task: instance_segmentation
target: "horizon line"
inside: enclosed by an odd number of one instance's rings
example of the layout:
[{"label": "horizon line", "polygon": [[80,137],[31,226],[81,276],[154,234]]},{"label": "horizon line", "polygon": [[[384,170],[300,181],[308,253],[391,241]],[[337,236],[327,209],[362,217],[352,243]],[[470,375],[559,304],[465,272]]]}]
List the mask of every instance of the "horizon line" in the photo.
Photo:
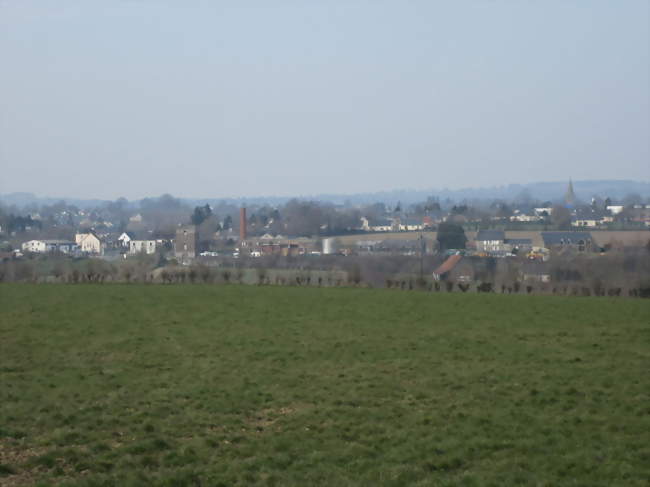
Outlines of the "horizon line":
[{"label": "horizon line", "polygon": [[307,194],[267,195],[251,196],[204,196],[200,197],[175,195],[170,192],[164,192],[158,195],[143,196],[138,198],[127,198],[123,196],[118,196],[114,198],[95,198],[91,197],[39,195],[29,191],[17,191],[0,194],[0,197],[4,197],[20,195],[28,195],[38,199],[55,200],[82,200],[107,202],[114,201],[124,198],[128,201],[139,201],[149,198],[158,198],[164,195],[169,195],[182,200],[235,200],[258,199],[315,199],[324,197],[333,198],[358,197],[404,192],[420,193],[425,192],[445,192],[449,193],[460,192],[493,190],[519,186],[523,188],[533,185],[558,184],[563,183],[569,184],[570,180],[574,184],[603,182],[616,183],[650,184],[650,180],[641,181],[632,179],[590,179],[574,180],[570,178],[566,180],[539,181],[527,183],[508,183],[500,185],[484,186],[469,186],[454,188],[445,187],[441,188],[426,188],[422,189],[408,188],[396,188],[387,190],[365,191],[353,193],[330,193],[326,192]]}]

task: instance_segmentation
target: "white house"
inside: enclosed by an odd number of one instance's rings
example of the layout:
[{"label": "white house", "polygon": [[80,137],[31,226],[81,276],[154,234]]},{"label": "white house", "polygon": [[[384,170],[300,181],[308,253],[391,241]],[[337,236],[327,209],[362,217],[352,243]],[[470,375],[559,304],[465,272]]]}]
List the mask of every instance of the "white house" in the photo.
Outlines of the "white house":
[{"label": "white house", "polygon": [[538,216],[548,216],[552,215],[553,209],[552,207],[542,207],[538,208],[534,208],[534,213]]},{"label": "white house", "polygon": [[394,230],[394,221],[387,219],[382,219],[372,220],[365,217],[361,217],[361,226],[362,230],[370,232],[388,232]]},{"label": "white house", "polygon": [[500,230],[480,230],[476,236],[475,240],[476,242],[477,251],[482,252],[500,252],[505,250],[504,243],[505,245],[505,232]]},{"label": "white house", "polygon": [[79,233],[75,235],[75,242],[79,247],[81,251],[85,253],[99,255],[103,255],[104,251],[104,243],[92,232],[87,233]]},{"label": "white house", "polygon": [[21,247],[23,251],[42,253],[47,252],[47,245],[45,241],[41,240],[31,240],[26,242],[22,243]]},{"label": "white house", "polygon": [[156,240],[131,240],[129,244],[129,254],[137,254],[142,253],[151,254],[155,253],[156,247]]},{"label": "white house", "polygon": [[422,219],[418,218],[399,218],[399,231],[420,231],[424,229],[424,225]]},{"label": "white house", "polygon": [[119,245],[124,248],[130,249],[130,242],[134,239],[134,235],[130,232],[123,232],[118,238]]},{"label": "white house", "polygon": [[510,217],[510,221],[529,222],[534,222],[539,221],[543,218],[542,217],[537,215],[529,215],[522,213],[518,213]]},{"label": "white house", "polygon": [[616,215],[620,213],[624,210],[624,206],[622,205],[610,205],[605,208],[613,215]]},{"label": "white house", "polygon": [[32,240],[23,243],[21,247],[23,251],[39,253],[47,253],[54,252],[71,253],[78,249],[78,247],[74,242],[63,240]]},{"label": "white house", "polygon": [[573,226],[582,227],[597,227],[600,221],[595,219],[579,219],[574,221],[570,224]]}]

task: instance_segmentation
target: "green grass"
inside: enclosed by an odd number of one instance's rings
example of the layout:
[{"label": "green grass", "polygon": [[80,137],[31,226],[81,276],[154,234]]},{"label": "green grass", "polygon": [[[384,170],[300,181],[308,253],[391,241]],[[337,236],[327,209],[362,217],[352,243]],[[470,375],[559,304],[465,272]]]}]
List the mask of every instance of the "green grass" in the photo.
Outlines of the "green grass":
[{"label": "green grass", "polygon": [[381,290],[235,286],[59,285],[1,285],[0,296],[0,485],[164,486],[273,485],[283,486],[424,485],[646,486],[650,481],[650,302],[645,300],[403,292]]}]

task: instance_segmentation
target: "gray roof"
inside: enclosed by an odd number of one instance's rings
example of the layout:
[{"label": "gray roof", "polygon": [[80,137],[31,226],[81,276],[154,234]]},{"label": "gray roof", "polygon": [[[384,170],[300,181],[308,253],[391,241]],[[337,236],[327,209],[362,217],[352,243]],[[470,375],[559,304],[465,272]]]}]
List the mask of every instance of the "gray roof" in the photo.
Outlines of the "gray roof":
[{"label": "gray roof", "polygon": [[581,240],[586,242],[592,240],[591,234],[589,232],[569,231],[558,231],[554,232],[540,232],[545,245],[578,244]]},{"label": "gray roof", "polygon": [[532,239],[522,238],[518,238],[520,239],[507,239],[506,243],[513,245],[532,245]]},{"label": "gray roof", "polygon": [[500,230],[480,230],[477,235],[475,239],[477,241],[498,241],[496,240],[505,241],[505,232]]},{"label": "gray roof", "polygon": [[421,225],[423,224],[423,220],[422,218],[414,217],[409,217],[405,218],[401,218],[400,221],[401,224],[412,225]]},{"label": "gray roof", "polygon": [[376,219],[369,219],[369,226],[390,226],[394,223],[391,220],[383,218],[378,218]]},{"label": "gray roof", "polygon": [[131,241],[135,240],[139,241],[156,240],[153,236],[153,232],[144,230],[142,231],[134,231],[124,232],[122,233],[126,233],[129,237]]},{"label": "gray roof", "polygon": [[66,240],[54,239],[48,239],[46,240],[42,240],[45,244],[52,245],[76,245],[75,242],[70,241]]}]

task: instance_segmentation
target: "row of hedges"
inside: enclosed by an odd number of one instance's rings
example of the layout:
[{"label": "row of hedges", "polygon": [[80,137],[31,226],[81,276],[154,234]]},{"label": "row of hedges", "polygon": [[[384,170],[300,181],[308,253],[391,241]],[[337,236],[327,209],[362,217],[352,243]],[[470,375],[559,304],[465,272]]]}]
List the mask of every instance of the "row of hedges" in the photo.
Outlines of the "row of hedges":
[{"label": "row of hedges", "polygon": [[468,283],[448,281],[433,281],[428,278],[398,276],[387,278],[381,283],[366,279],[360,267],[353,265],[347,271],[335,270],[328,271],[303,269],[269,269],[262,267],[247,269],[239,267],[219,268],[199,264],[187,267],[175,265],[155,268],[148,262],[124,262],[112,263],[96,259],[85,259],[78,262],[61,260],[52,262],[23,260],[11,260],[0,263],[0,282],[36,282],[80,284],[85,283],[108,283],[209,284],[244,284],[336,287],[341,286],[368,287],[383,287],[396,290],[419,290],[433,292],[466,292],[516,294],[544,294],[570,296],[650,297],[650,278],[632,280],[625,286],[609,284],[601,279],[595,279],[590,282],[553,283],[521,282],[497,282],[483,281]]}]

